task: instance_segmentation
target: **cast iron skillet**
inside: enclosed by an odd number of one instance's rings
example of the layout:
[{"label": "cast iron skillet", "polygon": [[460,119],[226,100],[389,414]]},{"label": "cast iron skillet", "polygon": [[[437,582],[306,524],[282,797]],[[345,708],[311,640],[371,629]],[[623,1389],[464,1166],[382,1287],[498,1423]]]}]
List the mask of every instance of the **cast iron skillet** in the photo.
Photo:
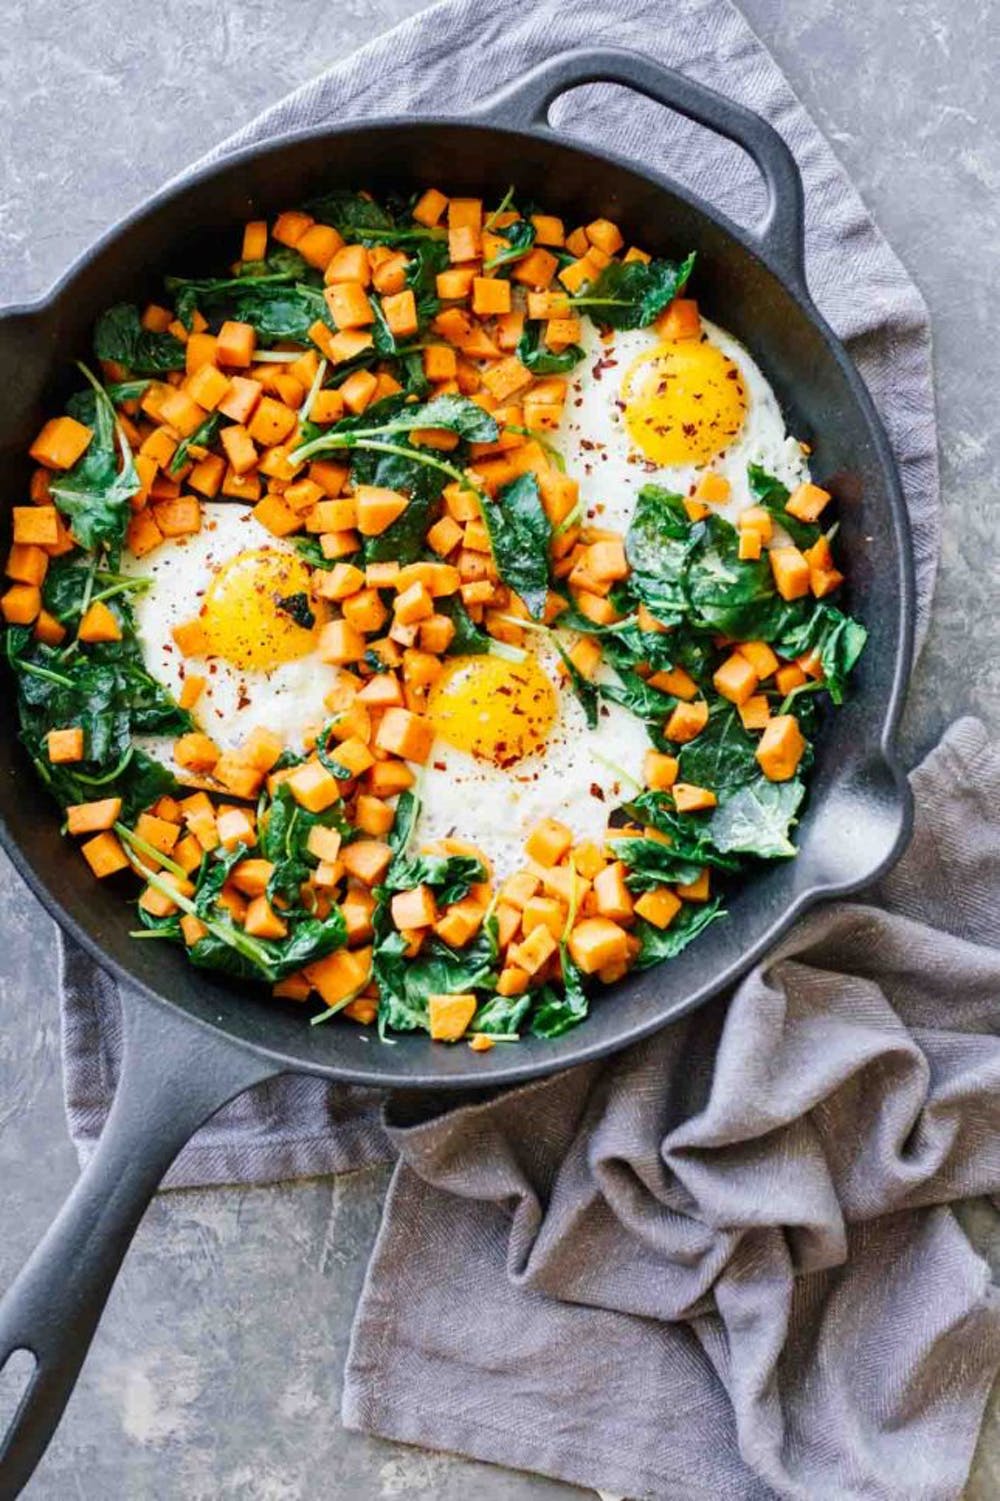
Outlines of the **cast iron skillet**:
[{"label": "cast iron skillet", "polygon": [[[442,1091],[510,1085],[622,1047],[699,1005],[747,969],[808,906],[869,882],[893,860],[909,834],[910,800],[891,746],[912,656],[913,582],[907,519],[888,441],[855,368],[810,301],[804,277],[802,184],[790,153],[773,128],[751,112],[632,52],[602,50],[565,53],[536,68],[459,119],[385,119],[293,135],[245,150],[154,198],[88,252],[45,300],[0,318],[0,367],[7,375],[0,417],[3,505],[17,502],[27,482],[26,448],[50,404],[64,393],[70,356],[85,351],[94,317],[110,302],[155,294],[160,274],[222,261],[237,223],[297,202],[329,184],[404,189],[431,184],[497,201],[510,182],[574,224],[600,214],[622,223],[648,250],[677,256],[697,250],[697,298],[759,358],[797,435],[814,443],[814,472],[837,493],[852,608],[871,631],[851,700],[823,729],[797,860],[763,870],[731,903],[729,915],[669,966],[623,981],[581,1028],[554,1042],[531,1040],[479,1056],[413,1035],[383,1047],[359,1027],[307,1027],[301,1014],[191,968],[181,952],[128,939],[132,916],[124,900],[92,881],[60,835],[51,804],[17,744],[10,691],[3,695],[0,743],[2,842],[18,869],[64,930],[127,987],[123,1076],[100,1145],[56,1221],[0,1306],[0,1364],[18,1348],[34,1352],[35,1371],[0,1451],[0,1495],[16,1495],[34,1469],[63,1411],[129,1241],[166,1168],[196,1128],[228,1100],[255,1083],[289,1070],[394,1089]],[[546,123],[550,104],[570,87],[601,80],[627,85],[740,144],[754,160],[769,189],[768,219],[749,235],[670,180],[560,138]]]}]

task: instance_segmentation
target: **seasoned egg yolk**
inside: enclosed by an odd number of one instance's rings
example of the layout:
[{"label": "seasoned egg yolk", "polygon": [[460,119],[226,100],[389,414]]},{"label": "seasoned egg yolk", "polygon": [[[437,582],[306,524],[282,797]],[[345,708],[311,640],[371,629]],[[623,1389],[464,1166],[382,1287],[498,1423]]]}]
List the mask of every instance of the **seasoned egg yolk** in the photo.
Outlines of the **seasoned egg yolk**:
[{"label": "seasoned egg yolk", "polygon": [[222,658],[241,669],[265,671],[308,654],[315,645],[316,630],[307,623],[314,610],[311,602],[309,570],[303,561],[294,555],[263,548],[240,552],[217,569],[207,589],[200,617],[208,640],[208,654]]},{"label": "seasoned egg yolk", "polygon": [[516,664],[491,654],[453,658],[435,683],[428,698],[428,713],[436,734],[451,746],[502,768],[507,767],[543,748],[557,716],[558,700],[554,686],[533,655]]},{"label": "seasoned egg yolk", "polygon": [[643,455],[662,466],[707,463],[721,453],[739,433],[746,417],[747,393],[739,367],[717,347],[706,341],[665,341],[636,358],[625,374],[621,392],[627,429]]}]

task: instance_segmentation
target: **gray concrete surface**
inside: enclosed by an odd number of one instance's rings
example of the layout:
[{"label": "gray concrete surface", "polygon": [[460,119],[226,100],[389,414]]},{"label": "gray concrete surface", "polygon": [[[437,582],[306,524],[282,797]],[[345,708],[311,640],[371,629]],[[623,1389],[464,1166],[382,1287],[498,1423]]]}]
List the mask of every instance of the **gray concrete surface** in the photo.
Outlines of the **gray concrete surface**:
[{"label": "gray concrete surface", "polygon": [[[63,1426],[27,1494],[35,1501],[251,1498],[272,1501],[323,1497],[541,1498],[575,1494],[568,1487],[344,1434],[338,1424],[338,1387],[350,1321],[387,1180],[380,1172],[273,1188],[173,1194],[154,1202],[143,1224]],[[1000,101],[995,88],[1000,10],[989,0],[797,0],[745,0],[744,9],[805,99],[927,297],[934,319],[944,472],[945,547],[932,636],[915,678],[903,739],[913,759],[957,713],[974,711],[1000,730],[997,630],[1000,590],[994,497],[1000,483],[1000,353],[993,326],[1000,283]],[[417,0],[173,0],[159,5],[108,0],[8,0],[0,12],[0,304],[39,293],[104,226],[246,118],[374,34],[422,7]],[[64,1130],[58,1067],[58,1023],[51,924],[6,866],[0,873],[0,1207],[0,1286],[8,1284],[72,1184],[77,1167]],[[977,1501],[1000,1495],[1000,1420],[994,1403],[967,1495]],[[977,1240],[1000,1263],[997,1217],[979,1205],[968,1216]]]}]

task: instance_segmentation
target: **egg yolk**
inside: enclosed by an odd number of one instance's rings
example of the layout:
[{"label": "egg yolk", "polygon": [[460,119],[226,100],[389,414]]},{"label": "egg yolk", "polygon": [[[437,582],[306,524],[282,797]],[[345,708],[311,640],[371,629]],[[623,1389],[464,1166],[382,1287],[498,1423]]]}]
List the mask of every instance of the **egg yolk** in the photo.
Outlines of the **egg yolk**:
[{"label": "egg yolk", "polygon": [[558,715],[558,700],[554,686],[533,655],[516,664],[491,654],[453,658],[434,684],[428,698],[428,714],[437,735],[455,748],[504,768],[542,749]]},{"label": "egg yolk", "polygon": [[314,607],[311,600],[309,571],[302,558],[264,548],[242,551],[218,568],[207,589],[200,617],[208,640],[208,655],[220,657],[243,670],[267,670],[306,655],[314,648],[316,637]]},{"label": "egg yolk", "polygon": [[707,463],[721,453],[741,431],[747,412],[747,393],[740,370],[718,347],[706,341],[665,341],[638,357],[626,372],[621,391],[627,428],[634,442],[646,457],[662,466]]}]

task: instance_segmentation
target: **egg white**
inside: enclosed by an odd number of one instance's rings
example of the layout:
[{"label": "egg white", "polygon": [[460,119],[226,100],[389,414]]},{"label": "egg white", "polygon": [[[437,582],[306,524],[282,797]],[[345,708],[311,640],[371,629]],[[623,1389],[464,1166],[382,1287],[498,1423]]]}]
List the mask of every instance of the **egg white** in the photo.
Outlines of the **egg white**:
[{"label": "egg white", "polygon": [[625,532],[631,520],[640,488],[651,482],[686,496],[707,468],[725,477],[731,485],[730,496],[724,505],[713,505],[713,511],[734,522],[741,511],[754,503],[747,480],[747,466],[758,463],[792,489],[810,476],[799,442],[789,435],[775,393],[748,351],[729,334],[703,317],[702,326],[705,336],[740,368],[747,396],[747,413],[742,429],[733,443],[708,465],[657,466],[634,444],[625,422],[621,391],[623,380],[633,361],[661,341],[653,328],[613,331],[604,339],[594,324],[584,319],[581,342],[586,354],[571,377],[561,426],[551,439],[566,461],[568,472],[579,481],[581,502],[586,518],[595,525]]},{"label": "egg white", "polygon": [[591,840],[602,843],[610,812],[641,786],[643,757],[650,744],[645,724],[616,703],[602,704],[598,726],[589,729],[582,706],[568,685],[560,681],[558,653],[543,642],[537,648],[538,662],[557,687],[558,716],[544,749],[502,769],[437,739],[421,778],[422,812],[417,836],[424,843],[451,836],[473,841],[491,861],[496,877],[501,880],[524,864],[524,840],[542,817],[557,818],[573,830],[575,841]]},{"label": "egg white", "polygon": [[[186,674],[204,675],[207,683],[192,713],[198,724],[224,750],[237,750],[255,727],[267,727],[281,736],[288,748],[301,749],[304,735],[317,730],[326,717],[323,699],[337,680],[338,670],[311,655],[283,663],[266,672],[243,670],[219,657],[185,659],[172,639],[172,628],[196,617],[214,573],[226,562],[244,550],[262,548],[283,553],[295,552],[291,544],[270,534],[242,505],[216,502],[203,505],[202,531],[171,540],[140,559],[125,553],[122,572],[151,581],[149,589],[134,598],[137,631],[145,664],[151,675],[178,698]],[[142,747],[174,770],[171,739],[143,736]]]}]

